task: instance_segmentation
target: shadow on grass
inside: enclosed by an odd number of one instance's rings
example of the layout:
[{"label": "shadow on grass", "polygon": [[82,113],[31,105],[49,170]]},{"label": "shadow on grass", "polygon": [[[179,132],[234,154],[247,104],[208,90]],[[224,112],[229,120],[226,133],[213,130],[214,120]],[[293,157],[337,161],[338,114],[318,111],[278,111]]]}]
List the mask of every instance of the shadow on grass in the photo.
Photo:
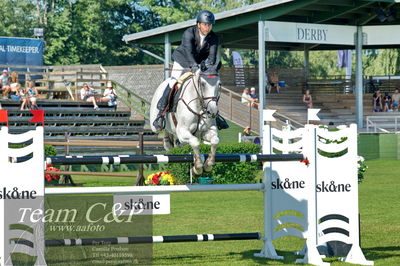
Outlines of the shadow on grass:
[{"label": "shadow on grass", "polygon": [[400,246],[389,246],[387,247],[380,247],[366,248],[362,248],[364,254],[367,259],[373,260],[384,259],[394,257],[400,257]]},{"label": "shadow on grass", "polygon": [[[156,259],[156,265],[184,264],[188,262],[195,264],[200,261],[205,265],[212,264],[216,264],[224,262],[229,264],[229,260],[226,258],[237,258],[241,257],[241,260],[245,260],[250,261],[255,264],[266,265],[295,264],[295,260],[302,257],[301,256],[297,256],[290,252],[278,252],[278,254],[283,256],[286,258],[283,260],[271,260],[273,259],[255,257],[253,253],[259,253],[261,250],[250,250],[243,252],[230,252],[219,256],[211,255],[213,256],[201,255],[194,255],[172,256],[166,256],[160,257]],[[247,265],[249,263],[243,263]]]},{"label": "shadow on grass", "polygon": [[[283,264],[294,264],[296,263],[296,259],[302,258],[302,256],[296,255],[292,252],[288,251],[283,251],[277,250],[277,254],[284,257],[284,259],[282,260],[274,260],[272,259],[255,257],[254,254],[260,252],[260,250],[252,250],[242,253],[242,258],[245,259],[250,259],[257,263],[262,264],[268,264],[272,265]],[[232,255],[235,253],[231,253]]]}]

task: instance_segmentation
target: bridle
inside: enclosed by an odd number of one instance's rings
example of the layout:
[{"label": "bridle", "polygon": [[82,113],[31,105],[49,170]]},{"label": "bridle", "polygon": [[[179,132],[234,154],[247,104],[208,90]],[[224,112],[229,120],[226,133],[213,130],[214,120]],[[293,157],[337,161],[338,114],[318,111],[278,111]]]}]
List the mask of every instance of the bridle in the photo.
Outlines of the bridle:
[{"label": "bridle", "polygon": [[[207,83],[207,79],[214,78],[219,78],[219,73],[200,73],[200,76],[197,80],[195,75],[192,76],[191,79],[184,83],[184,86],[179,97],[178,104],[180,100],[192,114],[193,113],[198,119],[196,130],[193,134],[197,131],[200,123],[201,119],[205,120],[208,119],[213,119],[218,116],[218,112],[213,115],[209,113],[208,108],[209,104],[214,101],[217,105],[220,97],[220,91],[217,96],[213,96],[205,97],[204,94],[204,89],[201,83],[201,77],[203,76],[207,77],[204,79]],[[196,97],[195,97],[188,102],[187,103],[183,97],[190,83],[190,81],[193,83],[194,90],[196,93]],[[189,105],[196,100],[199,102],[200,107],[200,111],[198,112],[194,110]]]}]

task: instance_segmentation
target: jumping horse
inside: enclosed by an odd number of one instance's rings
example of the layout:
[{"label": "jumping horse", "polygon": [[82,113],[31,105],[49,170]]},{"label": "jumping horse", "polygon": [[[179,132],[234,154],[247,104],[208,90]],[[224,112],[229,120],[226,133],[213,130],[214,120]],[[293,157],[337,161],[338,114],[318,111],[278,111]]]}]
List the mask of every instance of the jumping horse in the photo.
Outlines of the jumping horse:
[{"label": "jumping horse", "polygon": [[[211,66],[206,69],[199,69],[190,74],[188,78],[181,84],[176,102],[176,111],[166,113],[166,124],[164,132],[164,148],[168,151],[179,143],[179,145],[184,144],[188,144],[192,147],[194,155],[194,165],[192,169],[193,174],[197,176],[201,175],[203,171],[210,172],[215,162],[216,149],[219,142],[218,131],[215,120],[218,114],[218,101],[220,93],[220,81],[217,66]],[[154,127],[153,122],[158,115],[157,104],[162,94],[169,81],[168,79],[159,85],[152,99],[150,111],[150,124],[153,131],[158,133]],[[204,163],[202,162],[199,147],[202,139],[205,143],[211,145],[211,150],[207,159]]]}]

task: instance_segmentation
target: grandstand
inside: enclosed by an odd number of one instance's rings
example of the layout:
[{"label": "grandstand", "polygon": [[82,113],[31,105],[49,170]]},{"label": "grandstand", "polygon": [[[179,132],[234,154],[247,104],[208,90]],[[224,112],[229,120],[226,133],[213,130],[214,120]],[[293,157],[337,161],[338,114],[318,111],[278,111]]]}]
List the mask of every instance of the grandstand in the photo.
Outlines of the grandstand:
[{"label": "grandstand", "polygon": [[[45,142],[60,142],[80,140],[95,141],[138,141],[141,132],[145,141],[159,141],[158,137],[150,131],[146,125],[146,119],[152,94],[163,78],[163,66],[145,66],[103,67],[99,65],[78,65],[80,66],[33,67],[19,72],[22,82],[35,78],[36,85],[40,93],[38,104],[40,108],[45,110]],[[271,69],[267,71],[277,71],[286,84],[279,94],[274,92],[266,95],[266,107],[277,110],[278,122],[274,125],[279,128],[287,122],[296,127],[300,127],[307,122],[307,111],[302,102],[303,91],[307,88],[311,89],[315,108],[320,108],[320,124],[349,124],[355,122],[355,96],[351,93],[352,81],[337,77],[330,79],[306,79],[302,69]],[[240,97],[244,86],[235,86],[234,69],[225,66],[221,71],[221,78],[223,85],[221,97],[219,105],[222,116],[243,127],[250,125],[254,132],[258,132],[259,121],[257,109],[246,106],[240,103]],[[107,80],[112,80],[119,95],[120,104],[117,109],[100,102],[100,110],[93,110],[92,104],[80,101],[78,93],[84,81],[101,93],[104,88]],[[31,116],[30,111],[19,111],[19,103],[6,99],[0,100],[3,108],[9,110],[11,132],[20,133],[33,128],[34,124],[29,124],[26,117]],[[112,144],[108,147],[97,142],[97,146],[70,146],[70,152],[89,151],[105,152],[114,149]],[[382,115],[372,112],[372,94],[364,94],[364,117]],[[245,67],[244,72],[247,84],[257,84],[257,69]],[[399,84],[389,78],[384,80],[380,84],[384,90],[389,91]],[[114,148],[120,150],[132,150],[132,145],[121,146]],[[148,148],[155,149],[162,149],[161,145],[156,146],[153,142]],[[10,70],[14,67],[20,70],[22,66],[0,66]],[[385,119],[385,125],[391,127],[389,119]],[[59,144],[58,149],[63,150],[63,145]]]},{"label": "grandstand", "polygon": [[[43,72],[34,72],[35,82],[39,92],[38,106],[45,111],[45,142],[54,144],[60,152],[65,150],[64,146],[68,146],[68,152],[78,153],[83,152],[91,152],[130,151],[138,149],[139,134],[143,134],[146,149],[161,149],[162,145],[158,138],[145,124],[144,112],[142,112],[142,106],[131,106],[134,102],[125,100],[122,96],[118,107],[110,106],[105,103],[98,103],[100,110],[93,110],[93,103],[82,102],[78,94],[81,86],[85,82],[89,83],[100,95],[109,77],[107,73],[100,65],[86,65],[84,66],[72,66],[42,67]],[[28,122],[33,115],[28,111],[19,111],[20,103],[9,99],[0,99],[2,108],[8,110],[10,133],[21,133],[34,128],[36,125]],[[19,71],[21,83],[31,79],[33,74],[29,68],[25,71]],[[123,87],[114,84],[121,96],[127,94]],[[9,68],[12,72],[11,66],[0,66]],[[17,69],[21,69],[21,66],[13,66]],[[80,144],[76,142],[86,140]],[[66,142],[75,142],[75,144],[68,143]]]}]

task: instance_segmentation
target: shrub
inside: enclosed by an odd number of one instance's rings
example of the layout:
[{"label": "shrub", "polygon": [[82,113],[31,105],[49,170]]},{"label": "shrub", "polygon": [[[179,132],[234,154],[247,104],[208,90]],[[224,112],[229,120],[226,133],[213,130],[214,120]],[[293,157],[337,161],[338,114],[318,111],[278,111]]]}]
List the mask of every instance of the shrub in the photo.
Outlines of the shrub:
[{"label": "shrub", "polygon": [[[202,177],[211,177],[215,179],[215,183],[219,184],[242,183],[253,183],[260,163],[252,163],[244,162],[242,163],[216,163],[211,173],[203,173]],[[261,149],[261,146],[250,143],[237,143],[235,144],[220,144],[217,148],[217,153],[239,153],[243,154],[248,153],[260,153]],[[178,184],[185,184],[190,182],[190,171],[191,163],[182,163],[180,164],[168,164],[165,168],[173,174]],[[188,145],[173,149],[167,154],[187,154],[192,153],[192,148]],[[208,154],[210,151],[210,145],[200,145],[200,150],[202,154]]]},{"label": "shrub", "polygon": [[57,151],[55,147],[51,145],[45,145],[44,148],[44,152],[45,156],[55,156],[57,155]]}]

